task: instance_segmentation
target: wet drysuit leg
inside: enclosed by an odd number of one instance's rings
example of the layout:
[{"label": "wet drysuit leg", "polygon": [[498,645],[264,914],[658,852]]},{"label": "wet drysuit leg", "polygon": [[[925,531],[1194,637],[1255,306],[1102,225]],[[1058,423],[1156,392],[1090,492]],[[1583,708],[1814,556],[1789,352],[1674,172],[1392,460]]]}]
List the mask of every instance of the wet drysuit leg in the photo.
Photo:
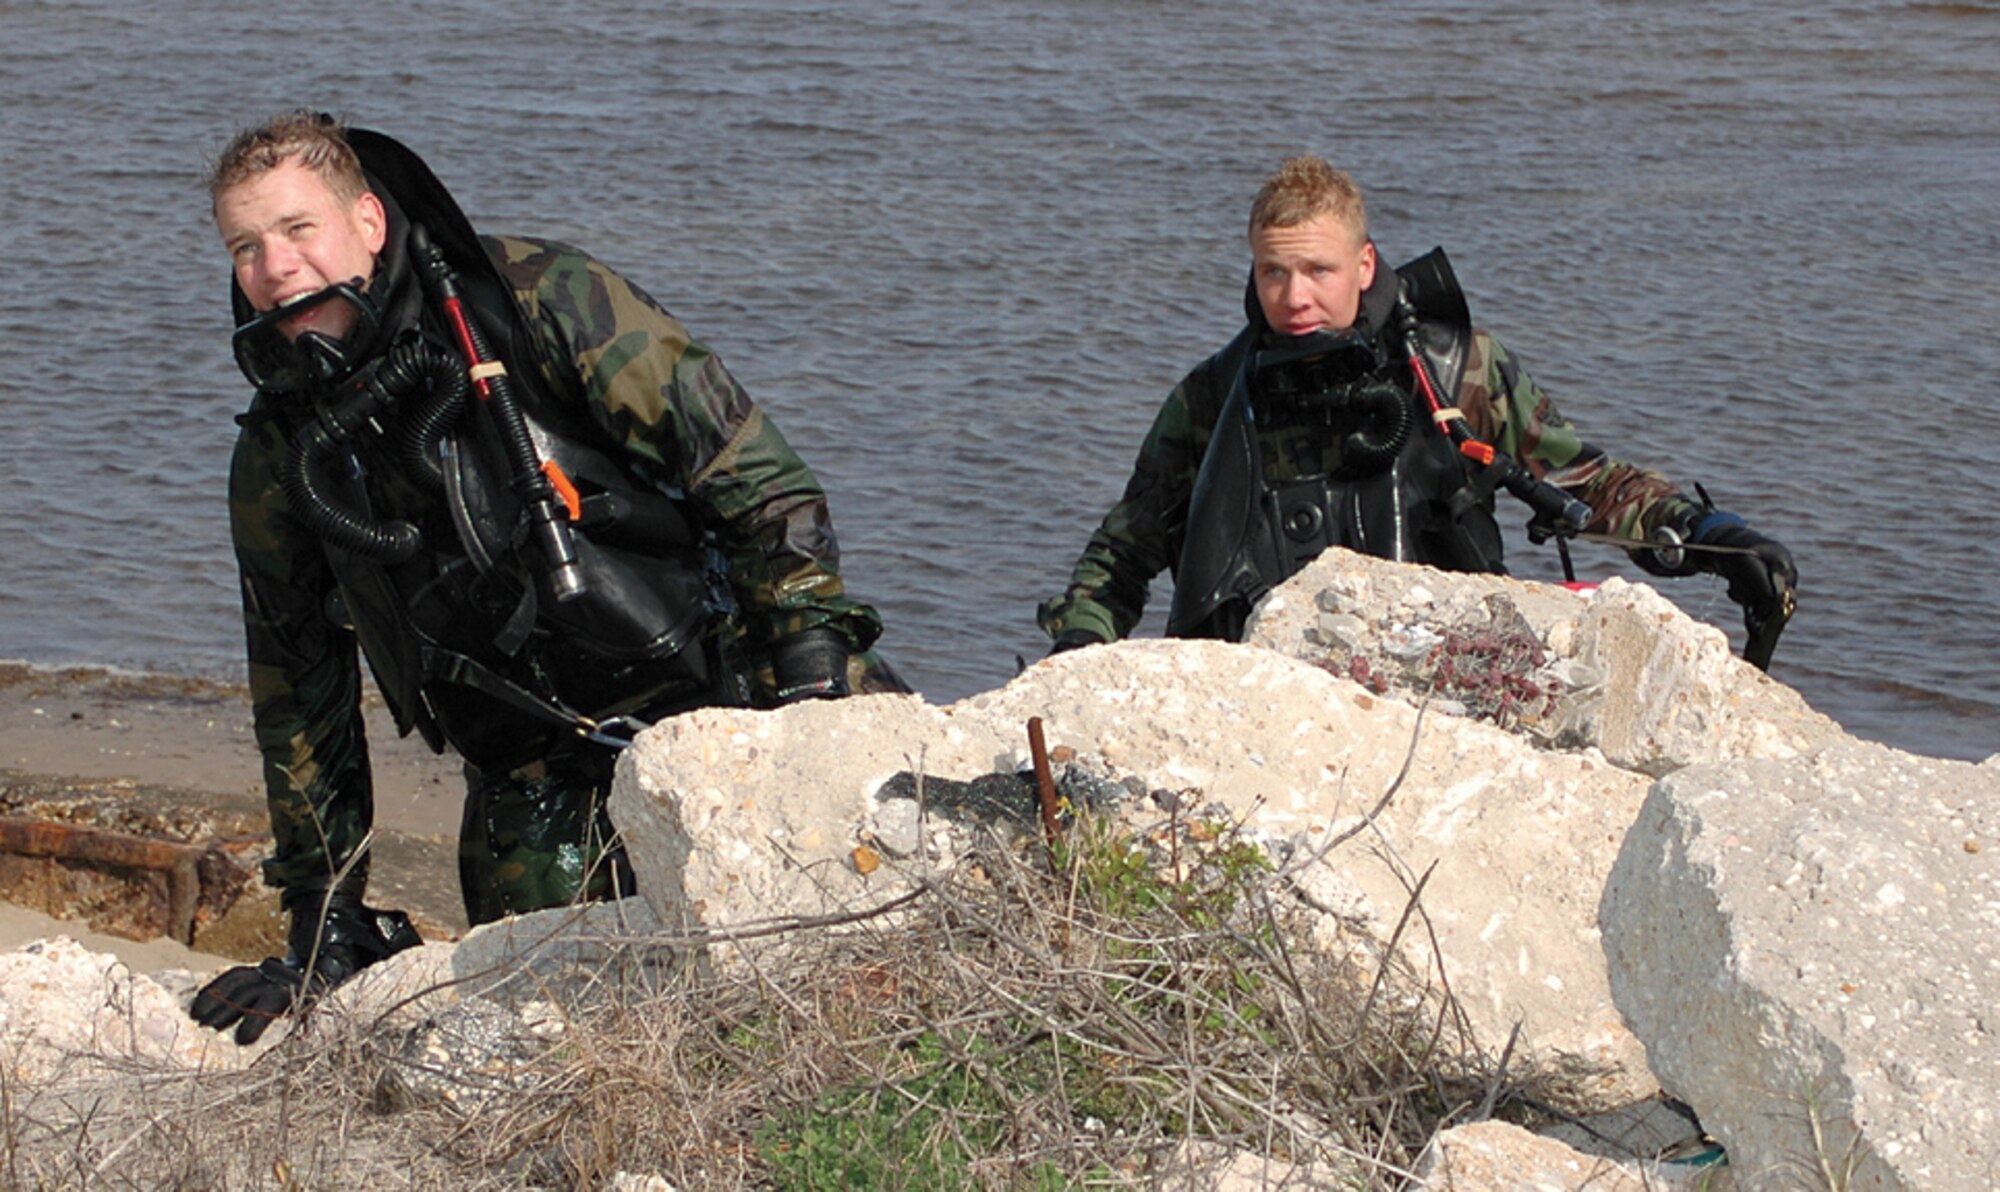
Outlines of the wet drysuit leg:
[{"label": "wet drysuit leg", "polygon": [[617,752],[611,747],[580,740],[562,745],[543,758],[508,770],[485,771],[466,765],[467,794],[460,834],[459,861],[462,894],[470,924],[479,925],[508,915],[590,901],[613,899],[636,893],[630,865],[605,810]]}]

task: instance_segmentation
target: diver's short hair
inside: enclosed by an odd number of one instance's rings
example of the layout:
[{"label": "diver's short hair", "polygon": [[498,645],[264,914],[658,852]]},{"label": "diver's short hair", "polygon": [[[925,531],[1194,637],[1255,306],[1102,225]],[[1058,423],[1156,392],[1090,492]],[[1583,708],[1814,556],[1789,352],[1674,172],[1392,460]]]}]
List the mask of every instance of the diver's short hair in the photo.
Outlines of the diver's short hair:
[{"label": "diver's short hair", "polygon": [[351,203],[370,189],[358,158],[347,140],[345,122],[325,112],[302,108],[287,111],[237,133],[218,156],[209,175],[208,188],[212,200],[225,191],[293,161],[317,173],[340,202]]},{"label": "diver's short hair", "polygon": [[1360,189],[1348,174],[1333,167],[1317,155],[1300,155],[1286,159],[1263,182],[1252,205],[1248,229],[1253,234],[1262,228],[1295,226],[1323,216],[1333,216],[1351,229],[1359,240],[1367,239],[1366,207]]}]

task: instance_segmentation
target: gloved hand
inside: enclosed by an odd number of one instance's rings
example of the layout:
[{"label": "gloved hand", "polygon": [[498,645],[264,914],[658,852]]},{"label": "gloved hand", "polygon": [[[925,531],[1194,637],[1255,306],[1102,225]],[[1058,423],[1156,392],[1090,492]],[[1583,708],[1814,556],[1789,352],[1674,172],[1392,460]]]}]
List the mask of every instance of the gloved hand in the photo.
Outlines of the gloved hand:
[{"label": "gloved hand", "polygon": [[848,647],[845,635],[833,627],[823,625],[783,638],[772,647],[772,660],[777,702],[783,705],[810,699],[840,698],[850,694],[847,678]]},{"label": "gloved hand", "polygon": [[1798,576],[1792,556],[1783,545],[1749,528],[1739,516],[1718,511],[1707,514],[1696,527],[1692,541],[1700,545],[1731,548],[1731,553],[1700,552],[1696,565],[1715,572],[1727,581],[1729,598],[1745,608],[1774,605],[1796,588]]},{"label": "gloved hand", "polygon": [[1794,610],[1798,574],[1790,552],[1779,543],[1749,528],[1739,516],[1713,509],[1698,522],[1689,540],[1697,544],[1727,548],[1726,552],[1694,552],[1696,565],[1725,578],[1729,597],[1743,608],[1747,638],[1744,657],[1761,669],[1767,669],[1778,636]]},{"label": "gloved hand", "polygon": [[334,895],[322,921],[318,913],[320,894],[315,891],[310,899],[287,900],[292,914],[286,957],[268,958],[257,965],[234,967],[217,976],[195,995],[189,1014],[199,1024],[220,1031],[235,1025],[235,1041],[244,1047],[257,1041],[272,1022],[332,989],[368,965],[423,942],[405,913],[366,907],[352,895]]},{"label": "gloved hand", "polygon": [[1103,644],[1103,639],[1094,633],[1084,629],[1069,629],[1062,632],[1054,641],[1045,657],[1050,657],[1089,646]]}]

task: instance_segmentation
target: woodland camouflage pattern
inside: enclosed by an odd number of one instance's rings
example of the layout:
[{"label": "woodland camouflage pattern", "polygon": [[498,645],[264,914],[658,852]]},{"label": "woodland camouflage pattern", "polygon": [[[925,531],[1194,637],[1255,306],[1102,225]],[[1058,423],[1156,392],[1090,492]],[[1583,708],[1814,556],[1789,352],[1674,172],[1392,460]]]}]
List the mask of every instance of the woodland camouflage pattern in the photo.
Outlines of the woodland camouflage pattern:
[{"label": "woodland camouflage pattern", "polygon": [[[1192,489],[1233,377],[1230,373],[1234,357],[1226,348],[1191,371],[1166,399],[1144,441],[1125,492],[1102,521],[1075,566],[1066,593],[1039,606],[1038,621],[1051,638],[1076,629],[1110,642],[1127,636],[1141,619],[1152,578],[1179,561]],[[1585,442],[1499,340],[1475,327],[1456,401],[1474,435],[1589,505],[1594,514],[1586,532],[1643,538],[1663,523],[1686,518],[1695,507],[1665,476],[1614,460]],[[1338,446],[1310,429],[1258,423],[1258,442],[1266,480],[1275,484],[1333,468]],[[1432,433],[1425,416],[1412,433]]]},{"label": "woodland camouflage pattern", "polygon": [[[623,450],[634,475],[667,491],[684,493],[727,561],[748,656],[789,634],[828,623],[843,631],[855,652],[866,651],[882,630],[875,611],[845,596],[825,495],[815,477],[715,355],[639,288],[577,249],[529,238],[486,238],[486,245],[536,331],[549,391],[581,404]],[[303,411],[261,393],[243,419],[230,473],[231,525],[242,579],[250,680],[276,848],[265,877],[275,887],[320,887],[341,875],[343,887],[358,891],[366,880],[365,857],[342,873],[374,821],[372,787],[361,713],[356,635],[327,615],[336,580],[319,543],[290,507],[277,476]],[[519,911],[570,900],[602,850],[605,763],[522,769],[502,777],[472,774],[468,824],[485,815],[485,827],[464,834],[461,859],[469,891],[484,883],[492,906]],[[542,818],[539,826],[508,824],[507,807]],[[570,812],[555,818],[550,804],[566,799]],[[560,823],[569,840],[545,838]]]},{"label": "woodland camouflage pattern", "polygon": [[854,650],[866,649],[881,632],[874,611],[845,597],[826,498],[815,477],[712,352],[697,342],[643,290],[574,248],[525,238],[487,238],[518,300],[542,337],[541,352],[553,391],[580,393],[594,417],[627,451],[639,475],[669,489],[684,489],[712,514],[714,524],[731,528],[723,546],[751,642],[765,643],[833,621],[842,625]]}]

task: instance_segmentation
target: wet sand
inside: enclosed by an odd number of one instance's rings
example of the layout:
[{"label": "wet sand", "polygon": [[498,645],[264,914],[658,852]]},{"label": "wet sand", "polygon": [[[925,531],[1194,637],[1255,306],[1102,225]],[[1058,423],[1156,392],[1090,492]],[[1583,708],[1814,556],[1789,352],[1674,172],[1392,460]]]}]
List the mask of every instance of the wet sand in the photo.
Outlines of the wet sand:
[{"label": "wet sand", "polygon": [[[27,797],[147,798],[237,817],[263,831],[264,801],[259,759],[253,742],[247,688],[212,681],[88,668],[41,668],[0,661],[0,793],[13,803]],[[386,709],[371,691],[366,707],[377,802],[377,836],[369,902],[406,909],[438,930],[456,934],[465,927],[455,868],[455,844],[463,791],[457,759],[433,754],[417,738],[399,739]],[[141,943],[92,932],[85,923],[54,919],[20,906],[0,902],[0,950],[52,934],[68,934],[94,949],[117,954],[142,971],[179,967],[205,968],[224,963],[165,939]]]}]

